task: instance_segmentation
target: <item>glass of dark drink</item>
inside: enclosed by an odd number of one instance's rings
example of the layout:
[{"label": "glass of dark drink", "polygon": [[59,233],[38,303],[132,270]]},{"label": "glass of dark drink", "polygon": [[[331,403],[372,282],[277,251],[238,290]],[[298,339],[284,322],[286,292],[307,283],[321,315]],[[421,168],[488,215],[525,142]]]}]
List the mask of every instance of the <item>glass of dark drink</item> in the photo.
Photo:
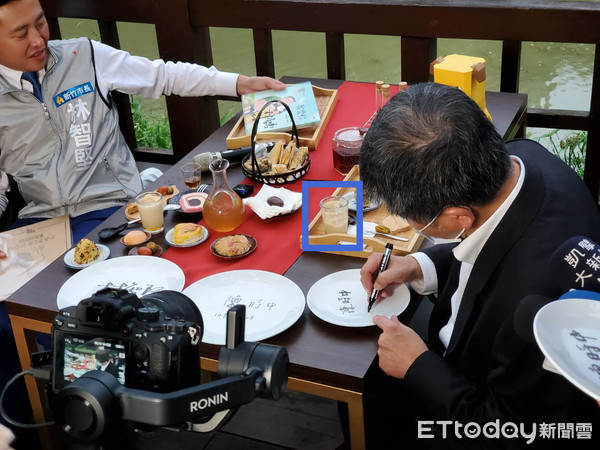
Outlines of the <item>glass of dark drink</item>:
[{"label": "glass of dark drink", "polygon": [[182,171],[185,185],[191,190],[197,189],[200,184],[201,180],[201,170],[199,166],[194,162],[190,162],[192,163],[187,163],[181,166]]}]

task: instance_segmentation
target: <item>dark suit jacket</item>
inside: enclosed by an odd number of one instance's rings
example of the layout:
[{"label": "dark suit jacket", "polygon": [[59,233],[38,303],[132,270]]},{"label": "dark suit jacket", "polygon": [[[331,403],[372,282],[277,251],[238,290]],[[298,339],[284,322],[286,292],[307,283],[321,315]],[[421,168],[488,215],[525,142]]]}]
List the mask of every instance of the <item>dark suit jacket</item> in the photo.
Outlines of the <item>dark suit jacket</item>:
[{"label": "dark suit jacket", "polygon": [[117,366],[115,363],[111,362],[109,362],[104,371],[112,375],[118,379],[119,375],[119,371]]},{"label": "dark suit jacket", "polygon": [[[465,289],[448,349],[445,353],[437,334],[448,318],[444,313],[456,288],[456,282],[448,281],[453,266],[457,268],[451,251],[452,245],[436,246],[426,251],[435,263],[440,284],[439,295],[432,313],[429,330],[430,350],[419,357],[408,370],[403,384],[419,398],[423,418],[458,421],[462,423],[475,422],[483,424],[500,418],[500,422],[551,423],[566,422],[569,417],[587,407],[590,415],[599,408],[562,377],[542,369],[543,355],[534,343],[526,342],[515,334],[513,313],[521,300],[529,294],[545,294],[556,300],[563,292],[547,269],[547,263],[554,250],[570,237],[582,235],[600,243],[600,217],[596,206],[585,186],[573,171],[537,143],[527,140],[517,140],[508,144],[509,151],[525,163],[525,178],[521,191],[477,258]],[[498,446],[500,442],[488,439],[477,443],[463,439],[461,444],[478,448]],[[595,421],[594,434],[600,434],[598,416],[589,416],[585,422]],[[550,441],[545,440],[543,448],[549,448]]]}]

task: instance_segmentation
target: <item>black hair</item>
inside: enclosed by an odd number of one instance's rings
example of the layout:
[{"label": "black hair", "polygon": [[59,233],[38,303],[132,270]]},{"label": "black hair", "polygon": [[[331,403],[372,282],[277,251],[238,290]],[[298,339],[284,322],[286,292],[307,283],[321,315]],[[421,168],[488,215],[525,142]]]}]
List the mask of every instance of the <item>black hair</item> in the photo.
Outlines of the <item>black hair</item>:
[{"label": "black hair", "polygon": [[383,201],[391,213],[420,222],[428,222],[446,206],[482,206],[493,200],[510,174],[510,158],[503,140],[493,125],[474,101],[457,88],[433,83],[422,83],[410,87],[394,96],[379,112],[365,136],[360,153],[360,178],[364,183],[363,187],[371,199]]},{"label": "black hair", "polygon": [[16,1],[18,0],[0,0],[0,7],[1,7],[11,2]]}]

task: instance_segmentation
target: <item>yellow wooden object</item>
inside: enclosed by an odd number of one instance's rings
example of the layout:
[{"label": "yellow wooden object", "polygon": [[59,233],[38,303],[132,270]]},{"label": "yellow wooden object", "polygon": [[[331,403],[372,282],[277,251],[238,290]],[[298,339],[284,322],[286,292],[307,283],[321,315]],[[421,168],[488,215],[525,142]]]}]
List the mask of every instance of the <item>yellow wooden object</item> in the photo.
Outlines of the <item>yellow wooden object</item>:
[{"label": "yellow wooden object", "polygon": [[432,64],[432,68],[435,82],[438,83],[458,87],[475,101],[484,112],[490,121],[492,120],[491,116],[486,107],[485,95],[486,83],[485,71],[486,63],[484,58],[475,57],[455,54],[451,54],[443,58],[436,59]]}]

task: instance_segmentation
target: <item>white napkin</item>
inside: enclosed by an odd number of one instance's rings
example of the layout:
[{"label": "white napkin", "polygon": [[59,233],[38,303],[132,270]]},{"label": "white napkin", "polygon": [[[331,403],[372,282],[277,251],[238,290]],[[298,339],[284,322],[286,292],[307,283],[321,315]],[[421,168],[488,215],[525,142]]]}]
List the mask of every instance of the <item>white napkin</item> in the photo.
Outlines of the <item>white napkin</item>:
[{"label": "white napkin", "polygon": [[[283,214],[287,214],[300,208],[302,204],[302,194],[283,188],[274,188],[268,185],[263,185],[260,191],[253,197],[247,198],[243,200],[244,204],[250,207],[257,215],[263,219],[270,218]],[[273,206],[267,204],[267,199],[272,196],[279,197],[284,203],[283,207]]]},{"label": "white napkin", "polygon": [[[373,222],[368,222],[364,221],[363,224],[363,235],[366,236],[372,236],[376,231],[375,227],[377,226],[377,223]],[[354,225],[349,225],[348,227],[347,234],[352,236],[356,236],[356,226]]]}]

